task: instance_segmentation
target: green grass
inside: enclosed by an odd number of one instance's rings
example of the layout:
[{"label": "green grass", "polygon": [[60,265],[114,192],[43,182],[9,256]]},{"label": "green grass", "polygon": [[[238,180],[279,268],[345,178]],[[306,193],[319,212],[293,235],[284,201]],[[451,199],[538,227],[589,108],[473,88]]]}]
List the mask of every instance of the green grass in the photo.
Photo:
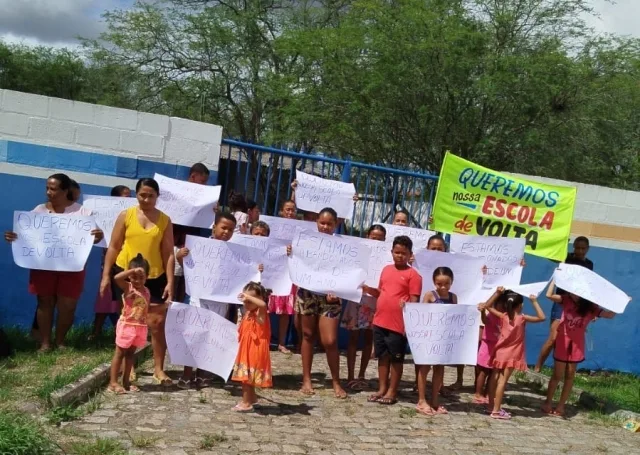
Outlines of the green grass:
[{"label": "green grass", "polygon": [[77,455],[127,455],[128,451],[126,449],[119,441],[112,439],[96,439],[95,441],[85,442],[80,442],[72,444],[70,450],[67,451],[68,454]]},{"label": "green grass", "polygon": [[56,446],[48,436],[44,428],[30,417],[19,413],[11,412],[0,412],[0,454],[21,455],[40,455],[51,454],[56,451]]},{"label": "green grass", "polygon": [[199,449],[204,450],[208,450],[214,447],[218,444],[226,442],[228,439],[224,433],[218,433],[214,434],[207,434],[203,435],[199,445]]}]

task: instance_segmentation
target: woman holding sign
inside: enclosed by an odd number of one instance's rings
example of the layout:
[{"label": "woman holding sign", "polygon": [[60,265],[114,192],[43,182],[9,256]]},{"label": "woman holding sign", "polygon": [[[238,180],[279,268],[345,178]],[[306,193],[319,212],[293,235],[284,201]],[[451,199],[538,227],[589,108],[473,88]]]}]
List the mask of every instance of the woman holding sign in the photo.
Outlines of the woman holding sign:
[{"label": "woman holding sign", "polygon": [[153,379],[156,384],[171,385],[172,381],[163,370],[166,351],[166,343],[164,327],[168,305],[173,296],[175,258],[172,222],[168,216],[156,208],[159,192],[159,184],[153,179],[145,178],[139,180],[136,186],[136,196],[139,204],[124,211],[117,218],[105,259],[100,291],[103,296],[110,287],[116,300],[122,300],[122,291],[113,281],[115,276],[128,268],[128,263],[140,253],[149,262],[150,268],[146,285],[150,292],[151,298],[147,321],[152,337],[154,364],[154,372]]},{"label": "woman holding sign", "polygon": [[[45,352],[50,350],[52,346],[51,340],[54,311],[57,307],[58,312],[55,342],[58,348],[64,348],[64,340],[67,333],[73,323],[77,302],[83,290],[85,271],[75,272],[70,272],[43,270],[31,270],[29,280],[29,291],[37,296],[38,304],[36,312],[37,324],[40,334],[40,351]],[[54,174],[47,179],[46,188],[47,203],[34,207],[33,212],[40,213],[74,214],[82,216],[91,216],[91,211],[74,202],[72,191],[72,181],[66,174]],[[94,237],[94,243],[100,242],[104,236],[102,230],[96,228],[90,232]],[[5,240],[10,243],[18,238],[15,232],[5,232]]]}]

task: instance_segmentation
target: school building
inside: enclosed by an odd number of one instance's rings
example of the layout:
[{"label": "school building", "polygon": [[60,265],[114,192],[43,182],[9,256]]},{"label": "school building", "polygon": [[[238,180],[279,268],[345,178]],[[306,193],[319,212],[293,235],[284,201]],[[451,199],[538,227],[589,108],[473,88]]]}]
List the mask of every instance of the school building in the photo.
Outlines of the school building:
[{"label": "school building", "polygon": [[[204,162],[212,172],[210,183],[224,184],[225,172],[218,172],[222,160],[226,169],[230,169],[230,160],[240,160],[230,155],[221,157],[222,127],[189,120],[9,91],[0,89],[0,179],[4,193],[0,201],[0,230],[11,230],[14,210],[28,210],[45,201],[45,178],[56,172],[65,172],[80,184],[84,194],[108,195],[111,186],[123,184],[134,188],[137,179],[158,173],[174,178],[186,178],[190,166],[196,162]],[[640,330],[640,243],[640,193],[529,176],[524,177],[557,184],[578,186],[578,194],[571,236],[585,235],[591,240],[590,259],[595,263],[595,271],[634,297],[624,313],[611,320],[598,320],[590,327],[587,337],[587,361],[580,367],[592,369],[612,369],[640,373],[640,351],[635,347]],[[13,262],[10,245],[2,241],[0,248],[0,326],[30,326],[36,305],[35,298],[27,293],[28,271],[17,267]],[[85,289],[76,314],[76,323],[90,323],[93,319],[93,307],[100,277],[101,249],[95,247],[87,264]],[[522,283],[543,281],[551,277],[555,264],[547,260],[528,255]],[[527,334],[527,361],[532,364],[548,332],[548,323],[530,325]],[[383,206],[376,212],[376,201],[355,209],[378,221],[396,205],[394,201],[377,202]],[[426,219],[425,203],[414,200],[404,206],[419,214],[419,220]],[[407,190],[429,200],[429,186],[420,186],[407,184]],[[284,189],[291,183],[269,171],[265,175]],[[542,307],[549,316],[551,303],[541,297]],[[245,173],[250,180],[250,173],[236,164],[232,173]],[[309,170],[293,158],[289,157],[292,167]],[[368,172],[380,172],[374,166],[369,166]],[[260,188],[254,180],[251,190]],[[278,194],[275,201],[284,197]]]}]

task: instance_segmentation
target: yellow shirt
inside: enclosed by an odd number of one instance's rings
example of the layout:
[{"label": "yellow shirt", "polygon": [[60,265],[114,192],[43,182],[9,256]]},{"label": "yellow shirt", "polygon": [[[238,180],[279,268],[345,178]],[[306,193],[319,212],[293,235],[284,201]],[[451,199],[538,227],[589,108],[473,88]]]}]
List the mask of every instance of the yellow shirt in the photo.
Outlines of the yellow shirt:
[{"label": "yellow shirt", "polygon": [[116,265],[123,269],[128,270],[129,262],[140,253],[148,261],[150,266],[149,279],[157,278],[165,273],[165,269],[161,252],[161,245],[164,234],[169,222],[169,217],[165,214],[161,212],[156,225],[145,230],[140,223],[137,216],[138,205],[126,210],[125,219],[125,239],[121,250],[116,260]]}]

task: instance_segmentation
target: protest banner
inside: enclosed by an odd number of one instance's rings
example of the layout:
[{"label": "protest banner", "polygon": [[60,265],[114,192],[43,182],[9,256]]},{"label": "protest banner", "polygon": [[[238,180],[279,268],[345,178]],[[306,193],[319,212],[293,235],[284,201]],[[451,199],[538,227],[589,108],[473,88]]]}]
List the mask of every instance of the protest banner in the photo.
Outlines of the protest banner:
[{"label": "protest banner", "polygon": [[258,268],[262,254],[260,250],[238,244],[211,239],[196,237],[188,235],[184,246],[189,249],[189,255],[183,259],[183,267],[187,294],[193,297],[224,303],[241,304],[237,297],[247,283],[251,281],[257,282],[261,280]]},{"label": "protest banner", "polygon": [[628,295],[604,278],[592,271],[579,265],[562,263],[555,271],[553,276],[556,286],[568,292],[579,296],[615,313],[623,313],[627,305],[631,299]]},{"label": "protest banner", "polygon": [[453,233],[450,239],[450,252],[470,255],[482,259],[486,267],[486,273],[484,277],[484,287],[491,287],[500,286],[509,287],[520,285],[523,266],[519,265],[524,256],[525,242],[524,238],[511,238],[478,236]]},{"label": "protest banner", "polygon": [[272,294],[276,296],[285,296],[291,294],[292,284],[288,271],[287,241],[277,239],[269,237],[253,236],[238,234],[234,234],[229,241],[235,243],[260,250],[262,254],[261,261],[264,269],[261,275],[261,282],[264,287],[271,290]]},{"label": "protest banner", "polygon": [[172,302],[167,313],[165,331],[167,346],[171,362],[176,365],[189,366],[211,372],[219,376],[226,382],[232,371],[239,347],[237,329],[236,325],[223,317],[209,310],[181,303]]},{"label": "protest banner", "polygon": [[388,242],[392,242],[395,237],[403,235],[408,237],[412,240],[414,252],[419,249],[426,249],[430,237],[436,234],[436,232],[430,230],[415,228],[399,225],[395,225],[382,223],[382,225],[386,231],[386,238]]},{"label": "protest banner", "polygon": [[414,265],[423,279],[423,289],[421,300],[427,292],[431,292],[434,288],[433,279],[433,272],[438,267],[448,267],[453,271],[454,277],[451,292],[457,295],[458,303],[464,305],[476,305],[480,303],[474,295],[482,289],[483,277],[482,269],[484,264],[484,260],[467,255],[447,253],[422,249],[415,252],[415,261]]},{"label": "protest banner", "polygon": [[270,233],[269,238],[273,238],[283,240],[290,242],[293,240],[297,229],[305,230],[317,231],[317,225],[315,222],[269,216],[260,214],[259,220],[267,223],[270,229]]},{"label": "protest banner", "polygon": [[438,231],[487,236],[525,238],[527,253],[562,262],[566,257],[570,231],[577,191],[575,187],[568,187],[537,182],[520,177],[497,172],[458,157],[448,152],[445,157],[441,171],[434,204],[434,222],[432,228]]},{"label": "protest banner", "polygon": [[112,232],[117,218],[121,212],[139,203],[136,198],[119,197],[92,195],[83,195],[83,207],[91,210],[97,225],[104,232],[104,240],[94,245],[100,247],[107,248],[110,242]]},{"label": "protest banner", "polygon": [[476,307],[463,305],[411,303],[406,304],[403,313],[406,334],[415,365],[475,365],[477,361],[479,327],[481,316]]},{"label": "protest banner", "polygon": [[68,214],[58,214],[14,211],[13,230],[17,235],[17,239],[11,243],[13,256],[15,264],[26,269],[57,271],[78,272],[83,270],[93,245],[94,237],[90,232],[96,228],[95,220],[91,217]]},{"label": "protest banner", "polygon": [[214,208],[218,202],[222,186],[208,186],[169,178],[157,173],[153,178],[159,183],[160,193],[157,203],[157,208],[169,216],[173,224],[203,228],[210,228],[214,221]]},{"label": "protest banner", "polygon": [[325,179],[296,170],[296,179],[298,184],[295,191],[295,198],[297,206],[303,210],[318,213],[324,208],[329,207],[333,208],[337,213],[338,217],[346,219],[351,219],[354,211],[354,202],[353,198],[356,193],[354,184],[333,180]]},{"label": "protest banner", "polygon": [[314,292],[326,294],[330,293],[350,301],[359,302],[362,295],[361,285],[365,282],[371,253],[368,247],[361,243],[361,239],[345,236],[323,234],[307,230],[298,231],[292,243],[292,253],[289,259],[289,272],[292,282],[300,287]]}]

